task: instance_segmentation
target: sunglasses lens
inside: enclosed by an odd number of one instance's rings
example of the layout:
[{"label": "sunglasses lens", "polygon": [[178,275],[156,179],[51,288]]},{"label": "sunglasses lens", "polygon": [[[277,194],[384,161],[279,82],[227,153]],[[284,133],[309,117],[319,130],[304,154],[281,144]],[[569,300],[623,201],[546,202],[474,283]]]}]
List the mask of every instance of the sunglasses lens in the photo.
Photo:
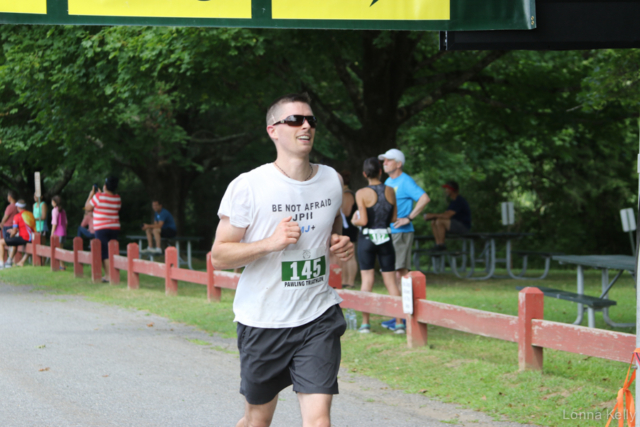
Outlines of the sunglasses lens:
[{"label": "sunglasses lens", "polygon": [[315,128],[317,124],[317,121],[315,117],[313,116],[306,116],[306,119],[309,124],[311,128]]},{"label": "sunglasses lens", "polygon": [[284,119],[284,122],[288,125],[293,127],[297,127],[302,126],[305,120],[308,122],[310,127],[315,129],[317,122],[316,118],[314,116],[292,115]]}]

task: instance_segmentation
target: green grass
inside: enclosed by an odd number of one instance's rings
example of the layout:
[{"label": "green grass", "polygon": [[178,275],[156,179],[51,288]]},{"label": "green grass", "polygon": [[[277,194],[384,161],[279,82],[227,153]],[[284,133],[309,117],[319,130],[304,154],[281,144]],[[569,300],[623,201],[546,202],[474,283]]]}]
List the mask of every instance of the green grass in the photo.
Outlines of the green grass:
[{"label": "green grass", "polygon": [[[571,420],[571,413],[604,414],[613,407],[613,401],[626,373],[627,364],[545,349],[544,372],[518,372],[517,344],[429,326],[429,346],[416,349],[406,349],[406,337],[393,335],[381,328],[380,323],[384,318],[372,316],[372,334],[363,335],[348,330],[343,339],[343,366],[351,371],[377,378],[408,393],[418,393],[446,402],[454,402],[473,409],[481,410],[496,417],[520,422],[554,426],[604,425],[604,421]],[[234,292],[223,290],[221,303],[206,303],[206,287],[180,282],[178,297],[165,297],[163,280],[141,275],[140,290],[128,291],[125,285],[91,284],[88,278],[75,279],[70,271],[51,274],[48,269],[27,267],[0,271],[0,280],[19,285],[34,285],[62,295],[71,294],[82,295],[94,301],[144,310],[227,337],[235,337],[232,308]],[[427,299],[517,316],[517,286],[524,282],[504,279],[479,282],[456,279],[449,275],[427,275]],[[610,297],[619,304],[611,309],[611,317],[618,322],[635,322],[635,294],[632,279],[625,274],[611,291]],[[545,298],[545,319],[563,322],[574,322],[576,315],[576,305],[565,301]],[[548,279],[537,283],[545,286],[575,291],[575,271],[559,270],[551,273]],[[587,271],[585,275],[586,293],[593,295],[600,294],[600,274],[596,271]],[[611,329],[603,323],[602,314],[596,314],[596,327]],[[378,282],[373,292],[384,292],[383,286]],[[122,282],[126,283],[126,275],[122,273]],[[633,328],[622,331],[633,333]]]}]

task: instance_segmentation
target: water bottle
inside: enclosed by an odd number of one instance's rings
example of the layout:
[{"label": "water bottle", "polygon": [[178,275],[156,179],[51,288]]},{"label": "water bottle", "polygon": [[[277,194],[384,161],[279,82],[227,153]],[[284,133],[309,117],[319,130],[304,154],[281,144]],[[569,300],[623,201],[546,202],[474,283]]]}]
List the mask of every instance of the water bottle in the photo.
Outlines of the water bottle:
[{"label": "water bottle", "polygon": [[347,329],[354,330],[358,329],[357,328],[357,319],[355,311],[352,309],[347,309],[346,312],[345,318],[347,325]]}]

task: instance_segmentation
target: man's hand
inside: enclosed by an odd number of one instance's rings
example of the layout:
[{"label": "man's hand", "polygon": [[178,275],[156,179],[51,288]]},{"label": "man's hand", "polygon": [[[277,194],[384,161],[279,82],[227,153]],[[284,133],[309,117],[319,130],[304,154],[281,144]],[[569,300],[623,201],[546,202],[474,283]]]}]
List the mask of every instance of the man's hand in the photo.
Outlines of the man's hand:
[{"label": "man's hand", "polygon": [[144,231],[145,231],[149,228],[148,224],[143,224],[142,229]]},{"label": "man's hand", "polygon": [[410,219],[405,217],[406,218],[398,218],[394,223],[394,228],[398,228],[406,225],[410,223],[411,221]]},{"label": "man's hand", "polygon": [[301,230],[297,222],[291,222],[292,216],[288,216],[281,221],[278,225],[272,236],[268,238],[270,245],[271,252],[281,251],[291,244],[296,244],[301,235]]},{"label": "man's hand", "polygon": [[425,213],[423,217],[425,221],[429,221],[434,219],[436,218],[436,214],[429,213]]},{"label": "man's hand", "polygon": [[347,261],[354,256],[354,245],[350,240],[348,236],[343,236],[336,234],[331,234],[331,241],[330,252],[338,257],[342,261]]}]

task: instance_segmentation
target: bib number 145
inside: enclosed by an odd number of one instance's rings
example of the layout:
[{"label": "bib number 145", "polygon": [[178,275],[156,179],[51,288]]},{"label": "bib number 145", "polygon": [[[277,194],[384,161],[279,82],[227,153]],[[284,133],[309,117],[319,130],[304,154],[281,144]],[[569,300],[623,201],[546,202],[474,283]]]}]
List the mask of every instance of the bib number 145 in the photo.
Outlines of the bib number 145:
[{"label": "bib number 145", "polygon": [[326,275],[326,265],[325,256],[311,260],[291,261],[286,261],[282,263],[282,280],[286,282],[291,281],[309,280]]}]

